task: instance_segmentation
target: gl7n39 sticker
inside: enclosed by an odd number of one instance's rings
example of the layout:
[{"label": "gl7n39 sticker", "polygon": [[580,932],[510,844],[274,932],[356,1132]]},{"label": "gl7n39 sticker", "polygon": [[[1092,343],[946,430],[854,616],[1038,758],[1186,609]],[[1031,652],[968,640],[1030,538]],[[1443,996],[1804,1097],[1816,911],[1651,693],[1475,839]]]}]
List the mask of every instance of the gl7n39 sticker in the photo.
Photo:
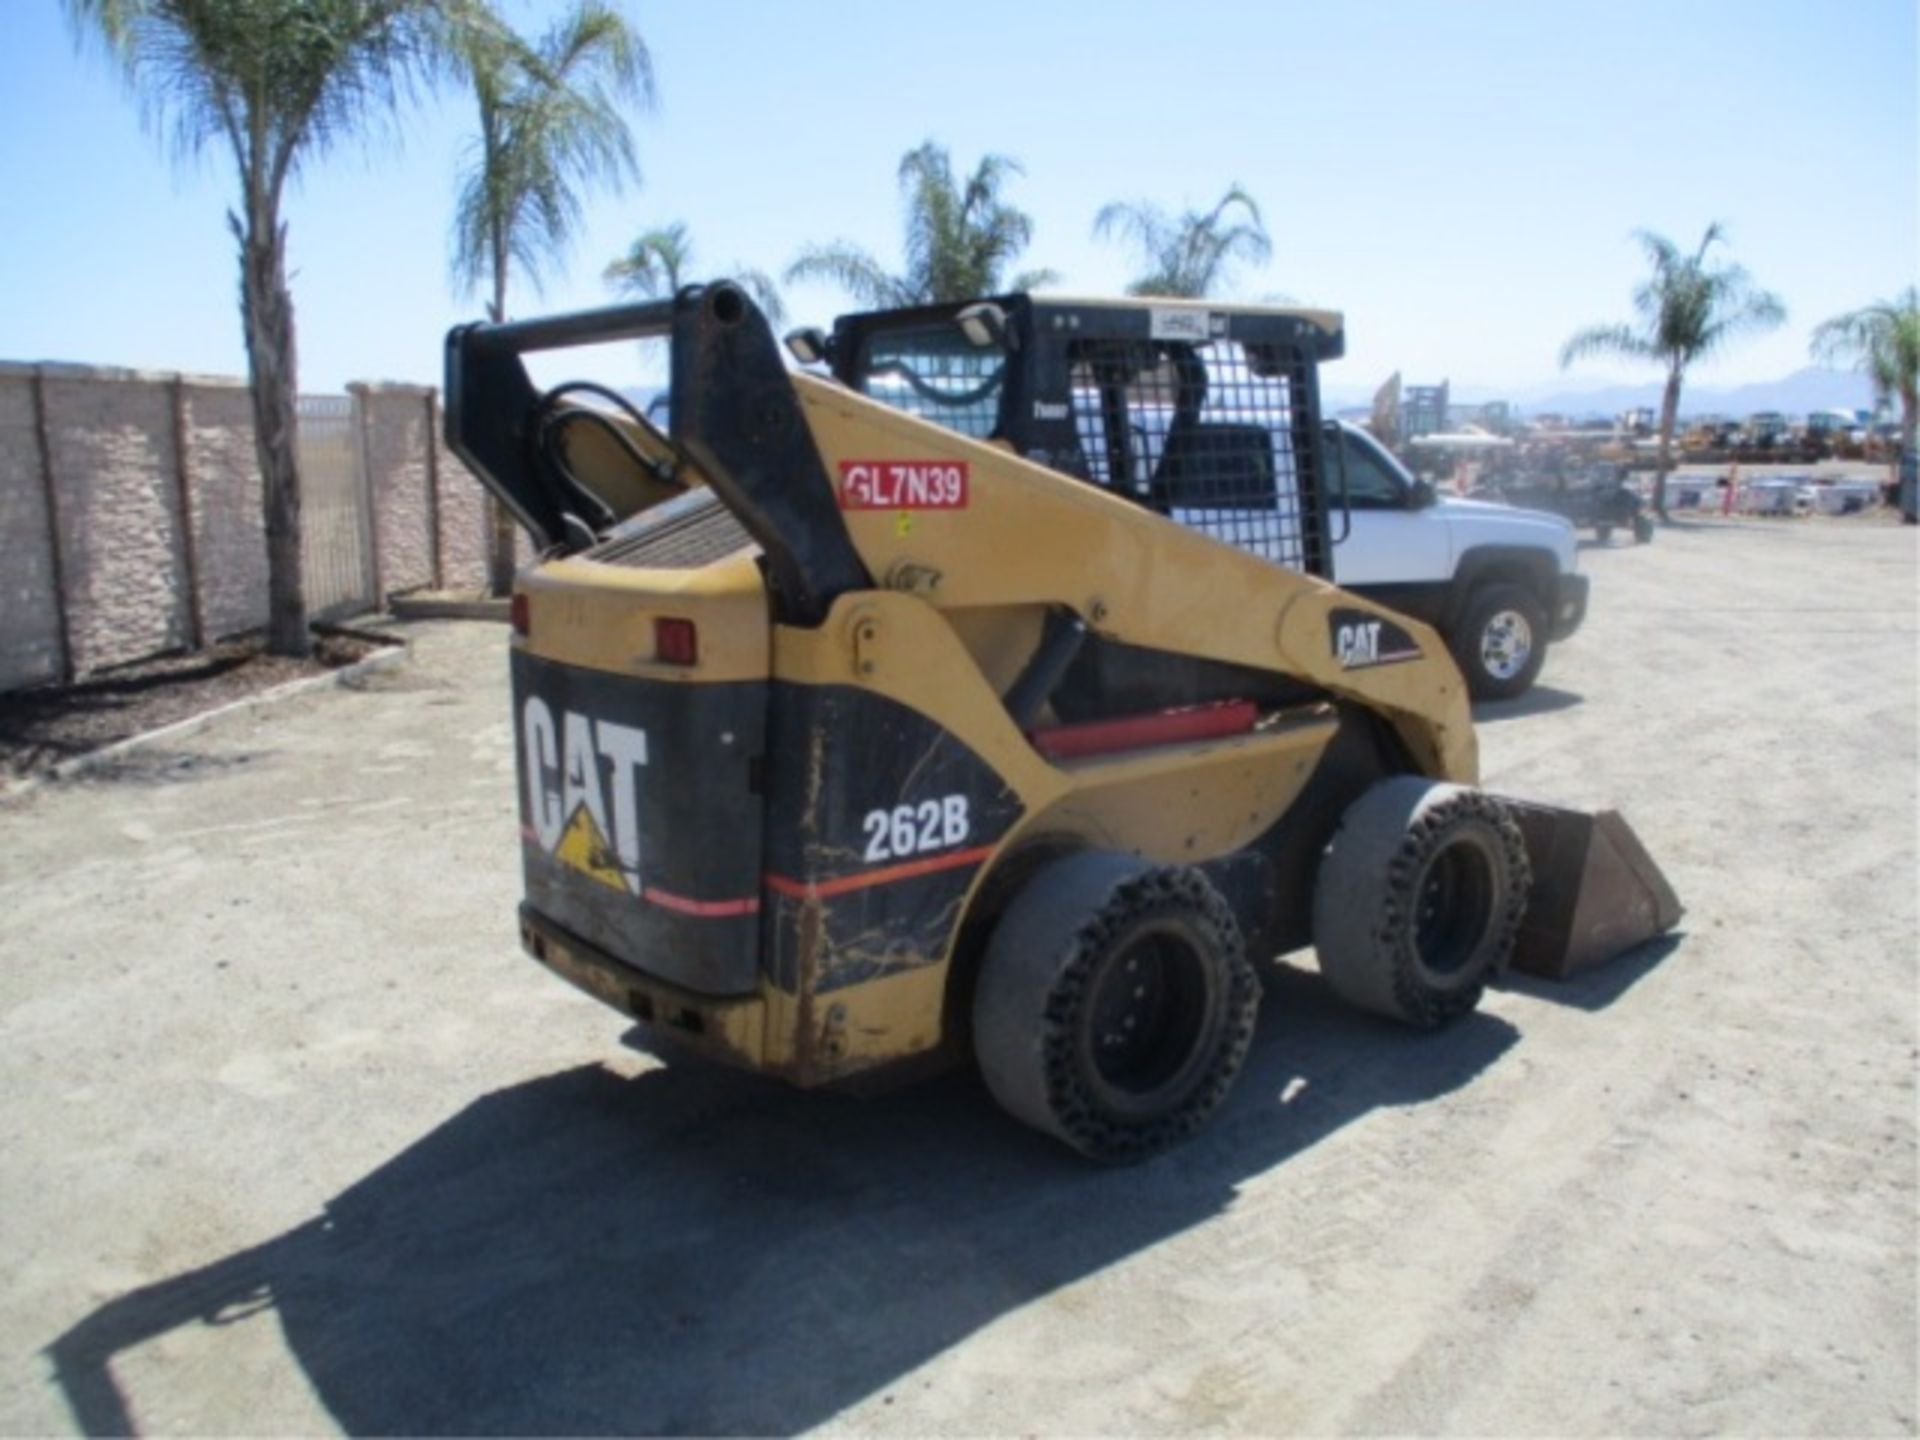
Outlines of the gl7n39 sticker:
[{"label": "gl7n39 sticker", "polygon": [[1412,661],[1420,658],[1421,651],[1411,635],[1399,625],[1377,614],[1342,607],[1329,612],[1330,652],[1344,671]]},{"label": "gl7n39 sticker", "polygon": [[926,510],[966,508],[969,494],[969,463],[964,461],[909,461],[861,460],[839,462],[839,499],[842,510]]},{"label": "gl7n39 sticker", "polygon": [[638,810],[639,769],[648,762],[647,739],[645,731],[563,710],[557,718],[543,699],[528,697],[521,712],[529,838],[556,860],[601,883],[634,896],[640,894],[641,841]]}]

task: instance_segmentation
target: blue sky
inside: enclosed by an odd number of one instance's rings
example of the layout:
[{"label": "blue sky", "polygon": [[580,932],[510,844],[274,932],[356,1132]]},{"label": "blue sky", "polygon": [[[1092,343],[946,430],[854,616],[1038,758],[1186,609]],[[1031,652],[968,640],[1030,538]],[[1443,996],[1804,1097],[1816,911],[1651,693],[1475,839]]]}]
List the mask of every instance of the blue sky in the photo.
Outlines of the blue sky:
[{"label": "blue sky", "polygon": [[[595,196],[569,268],[538,294],[522,282],[509,298],[516,314],[605,303],[599,271],[639,230],[677,218],[691,226],[699,268],[783,268],[806,242],[846,237],[895,262],[900,231],[895,171],[901,153],[930,136],[968,167],[985,150],[1011,154],[1027,167],[1008,192],[1036,221],[1028,263],[1060,270],[1073,292],[1117,291],[1131,274],[1127,254],[1090,238],[1092,215],[1115,197],[1204,207],[1236,180],[1261,201],[1275,246],[1271,265],[1240,277],[1243,298],[1279,293],[1347,312],[1349,345],[1328,383],[1370,386],[1398,367],[1410,381],[1512,389],[1558,385],[1557,347],[1583,324],[1625,318],[1642,261],[1629,233],[1644,226],[1692,241],[1711,219],[1727,224],[1735,256],[1788,304],[1790,324],[1696,373],[1707,384],[1774,378],[1806,363],[1806,334],[1819,319],[1914,283],[1920,268],[1920,100],[1914,0],[1605,0],[1496,0],[1221,3],[774,4],[772,0],[627,0],[655,58],[661,104],[635,124],[645,183],[622,196]],[[58,0],[0,0],[0,195],[0,355],[241,374],[227,156],[174,164],[97,51],[77,51]],[[355,378],[437,380],[441,334],[480,305],[451,291],[446,243],[457,169],[472,126],[470,102],[450,91],[407,108],[394,136],[332,153],[300,180],[287,205],[303,390],[327,390]],[[790,287],[791,320],[823,323],[846,304],[830,289]],[[645,382],[644,360],[622,349],[578,367],[613,383]],[[531,29],[555,8],[538,0],[506,0],[509,15]],[[1567,379],[1647,379],[1645,371],[1594,364]]]}]

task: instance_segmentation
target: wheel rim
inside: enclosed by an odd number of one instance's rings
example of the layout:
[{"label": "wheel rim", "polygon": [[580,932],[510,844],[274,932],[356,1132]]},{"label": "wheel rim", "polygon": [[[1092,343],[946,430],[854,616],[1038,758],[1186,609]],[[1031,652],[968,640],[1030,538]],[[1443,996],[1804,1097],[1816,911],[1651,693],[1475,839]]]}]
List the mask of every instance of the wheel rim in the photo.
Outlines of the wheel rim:
[{"label": "wheel rim", "polygon": [[1465,838],[1438,851],[1430,858],[1418,881],[1415,915],[1414,940],[1416,961],[1430,977],[1443,981],[1460,977],[1479,951],[1493,919],[1494,873],[1491,857],[1481,846]]},{"label": "wheel rim", "polygon": [[1533,650],[1532,627],[1526,616],[1514,609],[1504,609],[1494,613],[1485,624],[1481,633],[1480,654],[1482,664],[1489,675],[1501,680],[1511,680],[1524,671]]},{"label": "wheel rim", "polygon": [[1210,1008],[1209,972],[1199,944],[1182,926],[1157,925],[1143,928],[1116,949],[1094,978],[1083,1013],[1081,1037],[1088,1079],[1101,1102],[1116,1113],[1156,1113],[1189,1085],[1205,1054]]}]

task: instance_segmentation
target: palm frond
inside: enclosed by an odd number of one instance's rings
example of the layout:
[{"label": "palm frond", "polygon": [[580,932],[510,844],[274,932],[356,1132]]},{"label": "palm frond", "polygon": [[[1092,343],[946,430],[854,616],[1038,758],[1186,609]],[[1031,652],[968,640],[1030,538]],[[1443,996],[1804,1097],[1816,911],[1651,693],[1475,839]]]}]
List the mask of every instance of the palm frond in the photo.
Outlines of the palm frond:
[{"label": "palm frond", "polygon": [[837,285],[870,306],[902,305],[964,299],[1004,290],[1003,274],[1032,241],[1032,219],[1003,198],[1002,189],[1009,178],[1025,173],[1016,159],[1000,154],[984,155],[964,181],[957,179],[949,152],[931,138],[903,155],[896,174],[903,203],[902,270],[893,274],[867,252],[844,242],[805,251],[786,271],[787,280],[823,280]]},{"label": "palm frond", "polygon": [[1632,359],[1650,359],[1659,357],[1659,350],[1646,337],[1625,325],[1602,325],[1588,328],[1571,337],[1562,347],[1559,359],[1561,367],[1565,368],[1580,360],[1593,357],[1615,356]]},{"label": "palm frond", "polygon": [[913,304],[918,298],[907,290],[903,281],[889,273],[882,264],[866,251],[843,241],[807,249],[786,268],[783,279],[789,284],[819,281],[835,285],[872,309]]},{"label": "palm frond", "polygon": [[770,325],[777,328],[785,323],[786,311],[783,299],[775,282],[767,272],[756,268],[736,266],[731,277],[748,291],[767,318]]},{"label": "palm frond", "polygon": [[[478,105],[482,144],[474,163],[482,174],[464,178],[455,229],[456,278],[469,287],[483,276],[492,276],[496,295],[504,293],[508,266],[537,285],[565,255],[584,215],[582,193],[596,184],[617,191],[641,178],[625,110],[650,105],[655,91],[651,59],[644,43],[618,9],[602,0],[579,0],[531,44],[476,14],[457,45]],[[469,198],[484,197],[484,215],[476,216]]]},{"label": "palm frond", "polygon": [[1631,292],[1638,323],[1634,326],[1599,326],[1578,334],[1563,347],[1560,362],[1563,368],[1581,358],[1602,354],[1666,362],[1672,375],[1681,376],[1692,363],[1715,353],[1739,336],[1777,327],[1785,318],[1784,307],[1775,295],[1756,286],[1742,265],[1708,258],[1714,246],[1724,241],[1725,229],[1717,221],[1707,226],[1698,246],[1689,255],[1668,237],[1642,229],[1632,235],[1647,257],[1650,272]]},{"label": "palm frond", "polygon": [[1901,397],[1903,406],[1920,391],[1920,288],[1910,287],[1899,295],[1823,321],[1814,331],[1809,344],[1812,357],[1823,364],[1853,367],[1868,377],[1881,401]]},{"label": "palm frond", "polygon": [[1144,200],[1131,202],[1110,202],[1096,213],[1092,231],[1094,239],[1105,239],[1116,235],[1124,241],[1130,241],[1145,251],[1158,252],[1166,248],[1168,233],[1171,227],[1164,212]]},{"label": "palm frond", "polygon": [[1707,358],[1717,353],[1733,340],[1743,335],[1773,330],[1785,322],[1787,312],[1781,301],[1769,292],[1745,289],[1738,292],[1719,295],[1706,320],[1695,332],[1689,358]]},{"label": "palm frond", "polygon": [[143,121],[170,141],[177,155],[197,153],[218,136],[230,143],[246,189],[275,196],[293,170],[347,136],[384,137],[398,106],[422,82],[455,65],[453,31],[471,17],[492,12],[481,0],[330,0],[323,5],[283,0],[64,0],[69,21],[84,43],[99,42],[140,101]]},{"label": "palm frond", "polygon": [[[1115,237],[1132,246],[1145,268],[1127,287],[1130,294],[1196,299],[1214,293],[1226,283],[1234,262],[1263,264],[1271,257],[1271,243],[1256,201],[1241,187],[1234,183],[1207,213],[1188,210],[1176,218],[1148,202],[1111,202],[1096,213],[1093,231],[1095,239]],[[1237,211],[1244,217],[1227,224],[1229,213]]]},{"label": "palm frond", "polygon": [[633,241],[626,254],[605,267],[602,278],[610,285],[645,297],[671,295],[679,289],[692,267],[693,253],[687,227],[683,222],[673,222],[644,232]]},{"label": "palm frond", "polygon": [[1060,273],[1050,268],[1038,268],[1019,272],[1008,281],[1006,287],[1008,291],[1016,293],[1042,290],[1061,284],[1063,278]]}]

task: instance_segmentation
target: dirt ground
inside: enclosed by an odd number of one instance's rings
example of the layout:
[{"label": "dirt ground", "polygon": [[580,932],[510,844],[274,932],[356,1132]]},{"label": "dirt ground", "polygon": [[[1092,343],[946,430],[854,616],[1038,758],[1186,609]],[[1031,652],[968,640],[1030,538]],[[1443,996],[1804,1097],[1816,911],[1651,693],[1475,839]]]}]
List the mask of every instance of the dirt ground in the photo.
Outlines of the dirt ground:
[{"label": "dirt ground", "polygon": [[54,685],[0,694],[0,782],[52,769],[62,761],[268,691],[351,664],[379,648],[375,638],[336,630],[315,635],[313,655],[300,661],[266,654],[262,636],[250,635],[222,640],[201,651],[165,655],[97,672],[72,685]]},{"label": "dirt ground", "polygon": [[1648,547],[1586,550],[1594,613],[1529,699],[1482,714],[1487,783],[1525,796],[1625,810],[1689,906],[1680,939],[1569,986],[1516,982],[1451,1031],[1419,1037],[1338,1009],[1304,959],[1273,969],[1252,1060],[1222,1117],[1195,1143],[1141,1169],[1096,1171],[1002,1117],[964,1074],[874,1102],[796,1094],[712,1068],[661,1065],[622,1045],[623,1023],[516,954],[517,844],[500,628],[447,622],[413,626],[414,664],[230,720],[0,811],[0,1432],[835,1432],[849,1434],[1297,1432],[1914,1434],[1916,1426],[1916,718],[1916,531],[1886,524],[1812,521],[1676,527]]}]

